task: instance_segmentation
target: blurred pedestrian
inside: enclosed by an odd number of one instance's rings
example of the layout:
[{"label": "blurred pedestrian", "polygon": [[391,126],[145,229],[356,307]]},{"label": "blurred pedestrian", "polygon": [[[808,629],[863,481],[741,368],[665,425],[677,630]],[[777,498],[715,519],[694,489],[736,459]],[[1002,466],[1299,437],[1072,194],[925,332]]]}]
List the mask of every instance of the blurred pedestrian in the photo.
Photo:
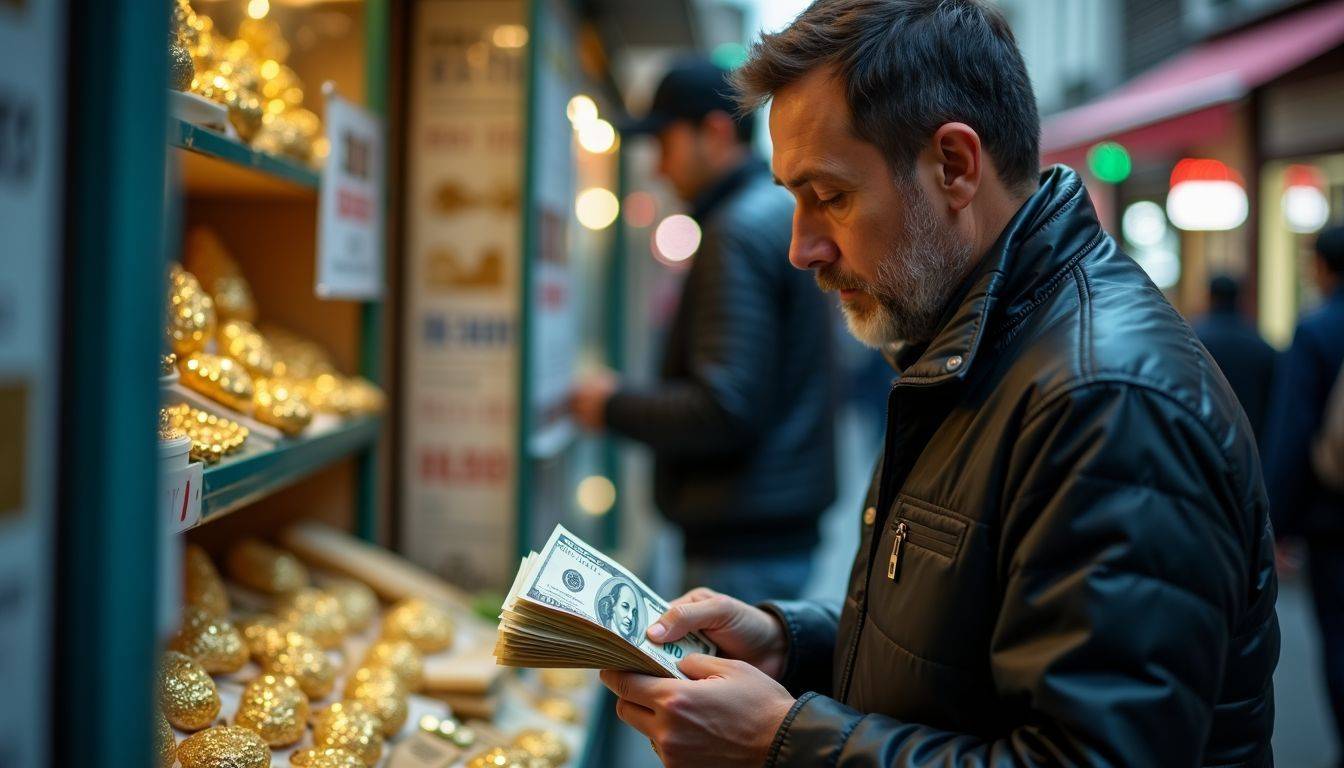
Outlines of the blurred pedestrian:
[{"label": "blurred pedestrian", "polygon": [[1323,663],[1339,743],[1344,744],[1344,497],[1314,471],[1311,460],[1311,448],[1325,422],[1325,406],[1344,363],[1344,226],[1321,231],[1315,243],[1314,275],[1323,303],[1300,318],[1291,345],[1277,366],[1266,442],[1265,479],[1278,536],[1303,539],[1306,549],[1306,568],[1321,636]]},{"label": "blurred pedestrian", "polygon": [[817,0],[782,32],[765,35],[737,76],[747,105],[769,99],[774,174],[796,197],[790,261],[839,294],[852,333],[891,352],[900,374],[888,398],[885,450],[863,510],[853,518],[861,539],[844,603],[781,601],[754,607],[707,590],[690,591],[646,631],[653,643],[701,629],[718,645],[719,657],[692,654],[680,663],[688,681],[605,670],[601,679],[619,696],[618,715],[649,737],[667,767],[828,766],[1271,766],[1274,670],[1279,645],[1272,535],[1256,449],[1235,396],[1187,324],[1100,225],[1080,175],[1061,166],[1039,173],[1039,117],[1023,60],[1001,12],[988,0]]},{"label": "blurred pedestrian", "polygon": [[1253,325],[1244,318],[1238,308],[1240,286],[1234,278],[1220,274],[1212,279],[1209,287],[1210,311],[1193,324],[1196,334],[1217,363],[1245,412],[1256,437],[1257,445],[1262,446],[1265,436],[1265,421],[1268,410],[1276,352],[1260,335]]},{"label": "blurred pedestrian", "polygon": [[666,340],[659,381],[645,388],[601,374],[578,382],[570,399],[576,421],[590,430],[605,430],[650,446],[655,456],[655,500],[662,513],[684,533],[685,579],[753,602],[778,593],[797,595],[808,579],[813,551],[819,540],[818,518],[835,498],[834,392],[828,307],[808,276],[788,266],[792,205],[787,193],[772,184],[768,168],[751,150],[754,116],[738,113],[726,72],[705,60],[683,60],[660,81],[647,117],[623,127],[624,135],[652,134],[659,143],[659,172],[689,206],[704,235],[686,278],[681,299]]}]

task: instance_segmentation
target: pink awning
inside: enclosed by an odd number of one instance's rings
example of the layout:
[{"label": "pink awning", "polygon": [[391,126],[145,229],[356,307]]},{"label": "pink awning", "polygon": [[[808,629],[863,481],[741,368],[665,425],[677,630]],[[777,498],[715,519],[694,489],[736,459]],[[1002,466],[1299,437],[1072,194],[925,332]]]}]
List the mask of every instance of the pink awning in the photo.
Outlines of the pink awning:
[{"label": "pink awning", "polygon": [[[1226,118],[1225,105],[1246,96],[1250,91],[1344,44],[1344,0],[1333,0],[1195,46],[1121,86],[1096,101],[1060,113],[1044,121],[1041,151],[1047,162],[1058,162],[1103,139],[1119,139],[1126,134],[1138,134],[1138,138],[1158,139],[1152,130],[1171,121],[1179,134],[1193,127],[1206,132],[1214,121],[1222,125]],[[1191,121],[1179,120],[1186,117],[1199,118]]]}]

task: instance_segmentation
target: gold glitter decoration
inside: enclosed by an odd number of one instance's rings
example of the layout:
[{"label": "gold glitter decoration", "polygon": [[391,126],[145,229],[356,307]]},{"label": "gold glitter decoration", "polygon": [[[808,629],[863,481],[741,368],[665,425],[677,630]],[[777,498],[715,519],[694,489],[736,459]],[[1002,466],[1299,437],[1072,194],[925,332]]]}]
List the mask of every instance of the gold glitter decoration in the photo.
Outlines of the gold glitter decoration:
[{"label": "gold glitter decoration", "polygon": [[[170,18],[168,45],[169,59],[169,87],[178,91],[187,90],[190,86],[195,73],[194,64],[186,36],[188,18],[178,6]],[[191,13],[189,5],[185,12]]]},{"label": "gold glitter decoration", "polygon": [[379,718],[361,702],[341,701],[332,705],[318,714],[315,719],[313,731],[314,746],[343,748],[355,753],[366,766],[375,766],[381,756],[383,745]]},{"label": "gold glitter decoration", "polygon": [[[251,615],[239,620],[238,625],[250,655],[259,661],[278,652],[280,643],[283,639],[283,634],[288,628],[277,618],[270,614],[261,613]],[[280,630],[273,634],[272,630]]]},{"label": "gold glitter decoration", "polygon": [[281,676],[290,676],[296,679],[304,693],[314,700],[325,698],[335,686],[336,668],[324,651],[314,640],[300,633],[281,629],[269,629],[261,642],[265,655],[259,662],[266,672]]},{"label": "gold glitter decoration", "polygon": [[245,539],[230,549],[227,560],[227,570],[232,579],[246,587],[272,595],[279,595],[300,589],[309,585],[308,572],[299,560],[291,554],[256,539]]},{"label": "gold glitter decoration", "polygon": [[210,725],[219,713],[221,703],[214,681],[202,666],[190,657],[175,651],[166,651],[163,655],[159,669],[158,688],[159,703],[165,717],[175,727],[183,731],[195,731]]},{"label": "gold glitter decoration", "polygon": [[346,680],[345,699],[365,703],[380,720],[384,736],[391,737],[399,732],[407,719],[408,711],[408,693],[400,677],[392,670],[386,667],[366,666],[358,669]]},{"label": "gold glitter decoration", "polygon": [[252,413],[253,379],[243,366],[230,358],[203,352],[194,352],[187,356],[181,366],[182,384],[201,394],[244,414]]},{"label": "gold glitter decoration", "polygon": [[274,610],[279,619],[294,630],[310,637],[326,649],[339,647],[348,627],[339,603],[335,597],[320,589],[307,587],[281,596],[275,600]]},{"label": "gold glitter decoration", "polygon": [[168,377],[172,375],[176,368],[178,358],[175,353],[169,352],[160,355],[160,370],[159,372],[161,377]]},{"label": "gold glitter decoration", "polygon": [[466,763],[467,768],[530,768],[530,755],[522,750],[508,747],[494,747],[474,757]]},{"label": "gold glitter decoration", "polygon": [[176,763],[176,740],[170,725],[162,712],[156,708],[154,713],[155,727],[155,760],[157,768],[170,768]]},{"label": "gold glitter decoration", "polygon": [[235,726],[216,726],[187,738],[178,746],[178,758],[183,768],[268,768],[271,763],[271,751],[259,736],[251,730]]},{"label": "gold glitter decoration", "polygon": [[218,320],[222,323],[235,320],[250,324],[256,320],[257,310],[251,289],[238,264],[215,231],[207,227],[196,227],[188,233],[184,247],[186,265],[198,278],[200,283],[213,299]]},{"label": "gold glitter decoration", "polygon": [[271,748],[295,744],[303,735],[309,715],[309,701],[294,678],[265,674],[250,682],[243,691],[234,721],[236,725],[255,731]]},{"label": "gold glitter decoration", "polygon": [[199,545],[187,544],[184,551],[184,573],[183,596],[187,605],[198,607],[215,616],[227,616],[230,611],[229,599],[221,578],[209,556]]},{"label": "gold glitter decoration", "polygon": [[159,442],[169,442],[181,439],[187,437],[186,431],[175,423],[171,413],[166,409],[160,409],[157,433]]},{"label": "gold glitter decoration", "polygon": [[253,398],[254,416],[257,420],[276,427],[289,436],[299,435],[310,423],[314,413],[292,384],[283,379],[271,378],[260,378],[255,380],[255,390]]},{"label": "gold glitter decoration", "polygon": [[419,690],[423,683],[423,657],[414,644],[405,640],[390,640],[382,639],[370,646],[362,662],[364,666],[379,666],[388,668],[398,676],[407,690],[414,692]]},{"label": "gold glitter decoration", "polygon": [[513,740],[513,745],[534,757],[540,758],[555,766],[559,766],[565,763],[569,758],[569,748],[565,741],[554,731],[539,729],[526,729],[519,732]]},{"label": "gold glitter decoration", "polygon": [[195,276],[183,269],[180,265],[172,264],[169,270],[168,338],[175,352],[180,358],[202,349],[213,334],[216,322],[213,300],[203,289]]},{"label": "gold glitter decoration", "polygon": [[243,445],[250,433],[248,429],[232,421],[193,407],[185,403],[165,408],[175,425],[183,429],[192,440],[191,459],[212,465],[224,456],[234,452]]},{"label": "gold glitter decoration", "polygon": [[290,765],[294,768],[362,768],[365,764],[358,754],[343,748],[327,747],[329,748],[311,748],[298,750],[290,756]]},{"label": "gold glitter decoration", "polygon": [[383,617],[382,634],[385,639],[403,639],[411,642],[423,653],[433,653],[446,650],[451,647],[454,636],[454,625],[450,615],[446,611],[419,598],[409,598],[398,603]]},{"label": "gold glitter decoration", "polygon": [[369,587],[362,583],[353,579],[340,578],[331,580],[324,584],[324,589],[336,598],[345,617],[348,629],[352,633],[361,632],[369,627],[378,611],[379,605],[377,597]]},{"label": "gold glitter decoration", "polygon": [[189,606],[184,609],[182,626],[168,644],[169,648],[192,657],[209,673],[230,673],[236,671],[246,664],[248,655],[241,635],[228,619],[195,606]]},{"label": "gold glitter decoration", "polygon": [[591,675],[584,670],[565,668],[547,668],[538,671],[539,679],[542,686],[551,692],[566,692],[578,690],[586,687],[591,679]]},{"label": "gold glitter decoration", "polygon": [[577,706],[569,699],[557,696],[542,698],[537,704],[537,710],[547,717],[560,722],[575,724],[580,723],[580,712]]},{"label": "gold glitter decoration", "polygon": [[275,376],[279,370],[274,353],[269,344],[261,334],[250,322],[235,319],[221,322],[217,331],[216,340],[222,353],[242,364],[254,377],[264,377]]}]

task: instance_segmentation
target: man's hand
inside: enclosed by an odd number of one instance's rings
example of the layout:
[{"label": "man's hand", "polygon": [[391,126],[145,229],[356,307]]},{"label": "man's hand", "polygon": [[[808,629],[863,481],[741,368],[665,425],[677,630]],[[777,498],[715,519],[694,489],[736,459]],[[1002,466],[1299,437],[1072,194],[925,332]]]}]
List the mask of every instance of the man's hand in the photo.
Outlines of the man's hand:
[{"label": "man's hand", "polygon": [[757,768],[765,762],[775,734],[796,700],[781,686],[749,663],[694,653],[681,661],[679,667],[691,680],[657,678],[637,673],[602,670],[601,681],[618,696],[617,716],[649,738],[666,768],[714,766],[718,768]]},{"label": "man's hand", "polygon": [[783,626],[772,614],[706,588],[697,588],[669,603],[669,609],[646,632],[654,643],[674,642],[693,631],[699,631],[718,646],[721,657],[746,661],[776,681],[784,672],[786,656],[786,640]]},{"label": "man's hand", "polygon": [[569,398],[569,409],[576,422],[587,431],[597,432],[605,429],[605,409],[608,401],[618,388],[618,379],[609,371],[602,371],[584,377],[574,386]]}]

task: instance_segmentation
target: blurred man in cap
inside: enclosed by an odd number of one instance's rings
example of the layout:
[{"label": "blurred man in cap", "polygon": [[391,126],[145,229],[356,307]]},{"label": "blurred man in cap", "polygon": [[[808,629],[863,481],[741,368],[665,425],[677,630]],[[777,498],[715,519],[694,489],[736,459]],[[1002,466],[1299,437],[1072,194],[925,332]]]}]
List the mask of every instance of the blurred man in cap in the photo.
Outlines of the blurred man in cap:
[{"label": "blurred man in cap", "polygon": [[1193,324],[1196,334],[1218,364],[1245,412],[1259,444],[1264,440],[1266,419],[1274,371],[1276,352],[1238,310],[1240,287],[1236,279],[1226,275],[1218,275],[1211,279],[1209,287],[1210,311]]},{"label": "blurred man in cap", "polygon": [[827,306],[809,276],[788,266],[792,203],[788,194],[772,184],[768,166],[751,152],[754,116],[738,112],[725,71],[702,59],[678,62],[662,79],[646,117],[622,128],[625,135],[655,135],[659,148],[659,170],[702,227],[703,240],[686,277],[681,300],[667,337],[658,383],[642,388],[602,374],[577,383],[570,402],[576,420],[587,429],[607,431],[649,445],[655,456],[655,499],[662,513],[684,532],[685,580],[751,601],[778,594],[797,595],[808,577],[813,549],[819,540],[818,519],[834,498],[833,383]]}]

